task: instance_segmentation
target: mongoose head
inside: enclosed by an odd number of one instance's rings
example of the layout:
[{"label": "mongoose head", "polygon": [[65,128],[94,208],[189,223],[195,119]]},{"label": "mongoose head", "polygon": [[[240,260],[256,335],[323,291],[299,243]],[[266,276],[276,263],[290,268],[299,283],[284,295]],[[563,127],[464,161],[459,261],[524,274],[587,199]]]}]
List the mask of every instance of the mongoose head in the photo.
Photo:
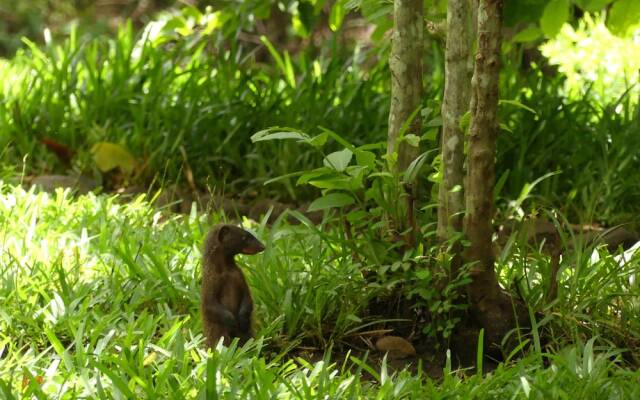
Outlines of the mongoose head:
[{"label": "mongoose head", "polygon": [[222,224],[214,227],[207,237],[205,246],[207,251],[212,251],[213,249],[222,250],[226,256],[231,256],[238,254],[257,254],[265,249],[264,245],[253,235],[243,229],[233,225],[227,224]]}]

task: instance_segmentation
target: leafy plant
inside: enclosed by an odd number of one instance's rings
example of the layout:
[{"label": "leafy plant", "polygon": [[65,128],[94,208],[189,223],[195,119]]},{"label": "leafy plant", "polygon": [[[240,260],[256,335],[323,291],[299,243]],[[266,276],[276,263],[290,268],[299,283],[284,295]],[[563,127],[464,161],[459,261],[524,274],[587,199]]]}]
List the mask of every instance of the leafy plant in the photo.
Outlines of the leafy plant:
[{"label": "leafy plant", "polygon": [[[343,232],[343,245],[351,250],[354,260],[359,262],[368,284],[368,290],[375,290],[379,297],[391,301],[401,287],[413,308],[427,310],[429,317],[424,323],[423,333],[432,338],[448,338],[459,318],[453,316],[454,311],[463,309],[456,301],[461,289],[468,280],[465,274],[454,276],[448,267],[447,254],[443,253],[436,257],[424,254],[438,254],[437,246],[428,247],[429,225],[425,216],[414,214],[415,200],[403,188],[416,180],[429,157],[429,153],[423,153],[401,174],[394,172],[395,155],[379,154],[385,147],[384,143],[370,144],[356,147],[335,132],[321,127],[321,133],[313,137],[296,129],[286,128],[270,128],[252,135],[252,141],[257,142],[288,139],[311,147],[322,154],[323,166],[310,170],[289,174],[285,177],[298,176],[297,184],[313,186],[321,190],[322,195],[309,204],[308,211],[338,212],[334,219]],[[330,139],[343,146],[342,150],[325,153],[323,149]],[[417,146],[421,138],[401,135],[401,140],[406,140]]]}]

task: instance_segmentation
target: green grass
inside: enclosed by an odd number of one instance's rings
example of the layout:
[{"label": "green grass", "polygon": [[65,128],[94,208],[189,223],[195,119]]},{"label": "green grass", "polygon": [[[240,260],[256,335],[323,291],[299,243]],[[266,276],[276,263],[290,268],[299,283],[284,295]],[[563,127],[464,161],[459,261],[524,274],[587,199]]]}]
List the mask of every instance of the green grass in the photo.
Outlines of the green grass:
[{"label": "green grass", "polygon": [[[288,60],[283,69],[255,63],[249,49],[238,46],[212,46],[218,32],[207,33],[197,30],[184,37],[176,33],[177,28],[173,25],[153,37],[146,31],[137,33],[129,26],[123,27],[115,38],[99,37],[78,37],[74,32],[63,42],[40,48],[31,43],[11,61],[0,64],[0,147],[9,159],[18,164],[28,153],[28,172],[64,171],[66,167],[39,141],[44,138],[52,139],[76,151],[73,168],[89,174],[95,173],[89,150],[96,142],[106,141],[118,143],[132,153],[138,164],[132,180],[148,184],[156,175],[171,181],[182,180],[182,169],[190,169],[201,187],[208,183],[220,190],[225,188],[239,193],[248,186],[255,190],[267,179],[287,173],[291,165],[310,166],[315,161],[310,152],[301,152],[291,143],[273,143],[256,150],[248,138],[254,133],[269,126],[293,126],[315,131],[319,125],[348,134],[362,142],[385,135],[388,98],[383,66],[364,71],[358,55],[324,55],[311,59],[303,53],[293,58],[274,50],[268,57]],[[286,179],[273,190],[293,199],[298,195]],[[162,27],[181,22],[180,17],[154,23]]]},{"label": "green grass", "polygon": [[640,107],[633,105],[632,93],[628,92],[611,103],[598,103],[588,96],[572,100],[562,96],[562,86],[565,79],[562,75],[550,76],[535,68],[527,76],[507,68],[503,75],[502,98],[516,99],[536,111],[537,115],[516,107],[502,106],[500,120],[508,125],[512,132],[502,131],[498,138],[497,175],[507,174],[502,194],[506,201],[517,198],[524,186],[551,172],[559,173],[544,180],[535,188],[535,197],[526,205],[531,208],[552,206],[558,209],[574,223],[599,223],[609,226],[624,223],[634,223],[638,230],[637,217],[640,213],[640,186],[636,183],[640,178],[640,157],[636,149],[640,146],[640,137],[637,133],[640,126]]},{"label": "green grass", "polygon": [[[332,130],[357,146],[385,141],[389,103],[389,73],[383,61],[370,66],[377,51],[384,56],[384,49],[375,48],[368,52],[356,47],[353,51],[326,45],[314,52],[303,50],[294,56],[278,49],[221,41],[221,32],[200,27],[186,29],[189,12],[159,17],[140,33],[125,25],[115,37],[81,37],[72,31],[68,39],[41,47],[28,43],[14,59],[0,62],[0,153],[8,166],[20,165],[26,156],[26,174],[62,173],[68,170],[39,140],[49,137],[78,152],[70,168],[101,179],[89,151],[96,142],[107,141],[119,143],[135,156],[137,167],[126,183],[150,184],[157,177],[162,183],[184,182],[184,176],[191,172],[198,187],[239,195],[250,193],[264,197],[303,201],[314,198],[309,189],[296,186],[294,178],[285,178],[265,187],[261,184],[272,178],[317,167],[322,159],[311,151],[290,141],[271,141],[254,145],[249,138],[256,132],[272,126],[288,126],[316,135],[319,125]],[[497,172],[506,177],[500,196],[506,200],[517,198],[525,185],[550,172],[560,172],[537,185],[534,198],[525,207],[552,206],[560,209],[573,222],[598,222],[609,226],[633,221],[640,211],[640,188],[637,184],[640,166],[638,130],[640,115],[630,92],[610,103],[598,103],[592,95],[573,100],[562,96],[565,77],[546,74],[535,68],[527,72],[507,62],[502,74],[501,97],[507,100],[517,100],[536,111],[537,115],[507,104],[501,107],[501,120],[512,132],[502,131],[498,140]],[[428,66],[434,70],[425,90],[425,120],[431,120],[439,114],[442,79],[438,46],[434,46]],[[437,146],[433,129],[425,127],[424,151]],[[255,59],[253,51],[263,51],[262,62]],[[147,35],[151,27],[161,27],[155,36]],[[327,151],[339,148],[330,142]]]},{"label": "green grass", "polygon": [[[592,329],[607,324],[625,331],[630,342],[638,339],[637,288],[630,288],[626,276],[638,262],[613,275],[606,265],[611,258],[566,273],[561,290],[560,313],[575,312],[547,323],[557,328],[565,320],[566,336],[555,339],[557,353],[531,351],[524,359],[508,362],[486,376],[453,371],[445,366],[443,378],[435,381],[421,372],[393,371],[386,364],[368,363],[366,356],[345,353],[343,342],[367,322],[365,304],[375,292],[365,286],[358,270],[331,231],[304,225],[290,226],[280,221],[269,230],[260,222],[245,222],[268,246],[262,255],[240,258],[256,301],[257,339],[243,347],[218,348],[208,356],[204,350],[198,309],[201,243],[208,227],[221,217],[204,218],[195,212],[188,216],[172,216],[150,207],[141,197],[125,204],[115,197],[89,195],[76,198],[61,190],[53,194],[26,192],[21,188],[0,184],[0,392],[4,398],[45,398],[64,399],[87,398],[205,398],[207,389],[221,398],[320,398],[389,399],[412,398],[634,398],[640,395],[639,372],[626,368],[610,329]],[[291,349],[299,344],[316,347],[324,355],[320,361],[306,360]],[[609,309],[617,297],[616,289],[627,292],[628,304],[616,312],[626,316],[618,319]]]},{"label": "green grass", "polygon": [[[207,227],[213,222],[196,216],[164,218],[140,199],[121,205],[115,197],[87,196],[74,200],[68,192],[59,191],[54,195],[30,193],[2,186],[1,225],[2,318],[3,380],[18,384],[26,372],[43,376],[58,390],[84,396],[99,388],[96,379],[103,378],[104,390],[126,392],[120,381],[133,383],[129,390],[156,393],[193,386],[192,379],[200,379],[206,356],[203,350],[199,311],[200,244]],[[265,240],[270,249],[263,255],[245,259],[250,284],[261,289],[254,291],[258,320],[272,322],[259,324],[257,331],[278,339],[272,348],[287,347],[287,342],[316,338],[318,342],[325,337],[323,317],[335,320],[334,335],[340,335],[360,323],[355,316],[366,300],[361,279],[344,280],[352,268],[338,252],[316,236],[307,241],[299,228],[289,227],[278,230]],[[242,351],[229,353],[225,364],[236,365],[235,359],[258,354],[257,345]],[[180,381],[172,382],[171,375],[181,370]],[[254,360],[248,368],[255,368],[266,361]],[[254,226],[262,237],[267,233],[259,226]],[[123,377],[112,371],[123,371]]]}]

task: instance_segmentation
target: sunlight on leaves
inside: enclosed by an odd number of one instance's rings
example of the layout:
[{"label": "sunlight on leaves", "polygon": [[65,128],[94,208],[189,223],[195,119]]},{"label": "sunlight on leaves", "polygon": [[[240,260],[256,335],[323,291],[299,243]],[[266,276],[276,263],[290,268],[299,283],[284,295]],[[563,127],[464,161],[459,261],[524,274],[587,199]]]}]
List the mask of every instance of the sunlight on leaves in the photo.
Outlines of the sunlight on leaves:
[{"label": "sunlight on leaves", "polygon": [[[634,38],[623,38],[613,35],[606,27],[602,17],[586,14],[575,29],[569,24],[565,24],[562,28],[560,34],[540,47],[544,56],[548,58],[550,63],[557,65],[560,72],[566,75],[565,88],[566,95],[573,99],[580,99],[586,92],[602,103],[615,101],[629,89],[636,94],[640,92],[637,84],[640,65],[640,30]],[[637,101],[637,96],[630,96],[631,101]]]}]

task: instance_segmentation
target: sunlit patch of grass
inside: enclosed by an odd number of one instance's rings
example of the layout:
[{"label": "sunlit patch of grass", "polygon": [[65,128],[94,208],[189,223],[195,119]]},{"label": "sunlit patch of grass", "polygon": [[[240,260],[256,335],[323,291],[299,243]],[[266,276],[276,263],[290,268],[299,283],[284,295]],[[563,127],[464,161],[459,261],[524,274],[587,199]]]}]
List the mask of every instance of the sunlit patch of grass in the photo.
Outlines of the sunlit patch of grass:
[{"label": "sunlit patch of grass", "polygon": [[[201,337],[192,335],[184,326],[195,315],[196,289],[193,277],[197,256],[189,242],[200,221],[188,221],[184,224],[154,223],[153,210],[139,201],[120,206],[114,198],[101,198],[91,195],[75,199],[67,192],[60,190],[53,194],[25,192],[22,188],[10,189],[3,185],[0,206],[2,252],[0,258],[3,312],[0,321],[5,360],[0,372],[5,383],[20,389],[22,381],[33,382],[36,377],[42,377],[43,385],[28,385],[33,395],[65,393],[69,396],[93,396],[119,383],[117,377],[99,372],[118,369],[129,370],[145,359],[156,347],[165,348],[179,336],[182,348],[198,349]],[[155,252],[146,254],[136,252],[153,244]],[[138,371],[150,373],[151,367]]]},{"label": "sunlit patch of grass", "polygon": [[[125,396],[155,393],[176,389],[182,392],[204,378],[201,373],[206,365],[199,316],[200,243],[210,222],[201,217],[164,217],[141,198],[122,205],[116,197],[88,195],[74,198],[69,191],[58,190],[55,194],[29,192],[2,184],[0,199],[1,242],[0,271],[2,310],[0,314],[0,341],[4,360],[0,375],[3,382],[17,388],[25,376],[42,377],[44,384],[33,386],[33,393],[74,393],[79,396],[98,396],[115,391]],[[359,282],[343,284],[344,272],[324,255],[327,247],[320,242],[311,244],[302,232],[293,240],[284,227],[280,235],[273,235],[267,241],[270,249],[266,255],[242,259],[258,305],[257,318],[266,321],[283,321],[282,326],[259,323],[271,335],[291,335],[293,340],[323,334],[323,317],[339,320],[363,307],[351,293]],[[243,363],[269,365],[264,359],[257,358],[261,345],[256,344],[241,350],[230,350],[229,357],[247,358],[244,362],[224,359],[224,368],[235,368]],[[174,373],[180,373],[180,380],[174,381]],[[241,381],[235,379],[230,385],[238,385]],[[257,234],[267,235],[263,227]]]},{"label": "sunlit patch of grass", "polygon": [[[38,193],[0,183],[0,397],[9,399],[142,398],[158,399],[173,398],[206,399],[216,394],[223,399],[252,398],[349,399],[494,398],[498,397],[563,398],[576,395],[580,398],[636,398],[640,389],[638,372],[622,369],[620,350],[602,346],[600,340],[578,340],[557,354],[531,354],[516,363],[511,362],[484,376],[452,371],[450,361],[437,382],[420,372],[394,371],[386,362],[374,367],[368,363],[368,357],[335,351],[341,341],[362,324],[363,308],[371,293],[366,290],[358,270],[328,229],[320,230],[310,225],[289,226],[281,220],[268,230],[263,221],[247,223],[268,246],[264,254],[238,259],[250,283],[256,304],[257,339],[240,348],[220,346],[208,355],[204,349],[198,310],[200,245],[207,228],[220,217],[176,216],[162,215],[141,197],[125,205],[116,197],[88,195],[77,197],[62,189],[53,194]],[[313,362],[296,356],[290,345],[298,342],[315,345],[325,355]],[[590,285],[611,286],[613,281],[587,271],[583,278]],[[597,303],[583,305],[594,312],[605,323],[603,310]],[[590,293],[577,287],[575,298],[586,301]],[[573,281],[571,277],[562,281],[567,295]],[[548,368],[540,361],[546,357]]]},{"label": "sunlit patch of grass", "polygon": [[569,24],[565,24],[557,37],[543,44],[541,50],[551,64],[558,65],[560,72],[566,76],[565,87],[566,95],[571,99],[578,99],[585,95],[592,96],[600,103],[607,103],[618,100],[627,90],[631,91],[632,104],[636,104],[640,88],[637,83],[639,78],[638,72],[640,68],[640,30],[630,37],[619,37],[609,32],[604,21],[604,15],[594,16],[587,13],[579,22],[576,28]]}]

